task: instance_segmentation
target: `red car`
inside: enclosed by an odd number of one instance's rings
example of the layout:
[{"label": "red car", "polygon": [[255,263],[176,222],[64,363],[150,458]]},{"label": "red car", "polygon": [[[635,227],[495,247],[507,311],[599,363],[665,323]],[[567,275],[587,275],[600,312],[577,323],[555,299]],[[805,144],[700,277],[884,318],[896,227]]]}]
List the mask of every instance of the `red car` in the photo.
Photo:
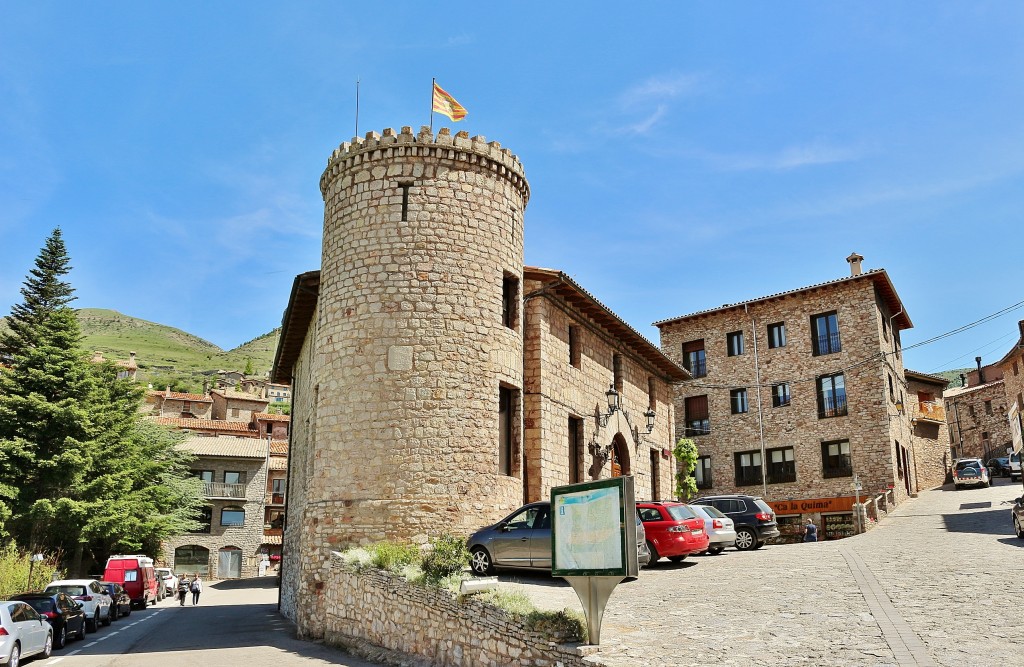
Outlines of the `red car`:
[{"label": "red car", "polygon": [[709,545],[709,535],[705,532],[703,519],[699,517],[685,504],[673,501],[656,501],[654,502],[637,502],[636,507],[646,532],[647,544],[651,554],[650,564],[657,562],[660,558],[665,557],[674,562],[682,561],[686,556],[707,550]]}]

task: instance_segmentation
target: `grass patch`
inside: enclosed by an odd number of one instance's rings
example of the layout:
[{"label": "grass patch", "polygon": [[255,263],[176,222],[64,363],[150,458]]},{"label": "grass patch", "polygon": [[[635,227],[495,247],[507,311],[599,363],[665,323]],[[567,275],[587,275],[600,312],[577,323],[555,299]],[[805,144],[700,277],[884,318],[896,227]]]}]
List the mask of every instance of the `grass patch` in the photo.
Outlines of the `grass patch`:
[{"label": "grass patch", "polygon": [[481,593],[478,598],[501,609],[522,623],[529,630],[550,639],[556,639],[564,641],[586,641],[588,635],[586,621],[582,613],[567,608],[560,611],[548,611],[538,609],[524,592],[498,589]]}]

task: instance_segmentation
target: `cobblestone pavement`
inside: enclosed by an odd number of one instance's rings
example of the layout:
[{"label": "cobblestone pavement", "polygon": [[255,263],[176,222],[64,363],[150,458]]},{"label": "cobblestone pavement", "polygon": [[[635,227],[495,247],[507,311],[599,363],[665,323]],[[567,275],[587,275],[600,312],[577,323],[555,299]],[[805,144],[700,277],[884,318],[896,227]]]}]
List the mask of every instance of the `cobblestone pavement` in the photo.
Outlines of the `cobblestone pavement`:
[{"label": "cobblestone pavement", "polygon": [[[664,563],[642,571],[639,580],[622,584],[611,596],[604,616],[599,660],[614,667],[640,665],[878,665],[962,667],[976,661],[998,666],[1024,664],[1024,585],[1019,573],[1024,566],[1024,541],[1014,536],[1009,515],[1012,499],[1022,494],[1021,484],[999,479],[994,487],[953,491],[951,486],[926,492],[900,505],[868,533],[846,540],[792,545],[769,545],[752,553],[729,550],[717,556],[691,557],[681,564]],[[573,591],[561,579],[503,575],[502,586],[522,590],[541,608],[583,610]]]}]

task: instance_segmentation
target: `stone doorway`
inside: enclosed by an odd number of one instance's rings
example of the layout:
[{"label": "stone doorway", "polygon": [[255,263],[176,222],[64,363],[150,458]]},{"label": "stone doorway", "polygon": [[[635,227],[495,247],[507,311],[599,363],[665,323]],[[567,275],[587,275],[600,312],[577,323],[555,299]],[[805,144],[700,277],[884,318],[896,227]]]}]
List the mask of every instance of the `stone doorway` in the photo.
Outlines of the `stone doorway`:
[{"label": "stone doorway", "polygon": [[625,476],[630,475],[630,465],[628,447],[622,434],[618,433],[613,440],[611,467],[611,473],[612,477]]}]

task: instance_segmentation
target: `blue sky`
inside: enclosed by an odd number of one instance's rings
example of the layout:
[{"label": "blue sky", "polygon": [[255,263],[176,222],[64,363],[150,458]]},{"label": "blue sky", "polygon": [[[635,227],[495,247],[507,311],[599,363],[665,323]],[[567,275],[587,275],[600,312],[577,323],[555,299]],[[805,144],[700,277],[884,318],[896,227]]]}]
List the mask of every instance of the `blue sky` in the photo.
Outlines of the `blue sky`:
[{"label": "blue sky", "polygon": [[[331,151],[354,134],[355,80],[361,82],[360,132],[429,122],[429,85],[433,76],[470,111],[461,123],[434,122],[499,141],[523,160],[533,193],[526,214],[526,263],[564,270],[656,343],[653,321],[849,275],[845,256],[857,250],[868,268],[887,269],[916,326],[902,337],[908,346],[1022,301],[1020,213],[1024,202],[1024,5],[1015,2],[757,3],[499,3],[42,2],[6,4],[0,31],[0,312],[6,313],[50,228],[62,226],[72,258],[79,307],[101,307],[183,328],[228,349],[278,326],[294,274],[319,267],[322,203],[317,183]],[[996,360],[1016,339],[1019,308],[985,326],[906,353],[907,366],[926,372]]]}]

